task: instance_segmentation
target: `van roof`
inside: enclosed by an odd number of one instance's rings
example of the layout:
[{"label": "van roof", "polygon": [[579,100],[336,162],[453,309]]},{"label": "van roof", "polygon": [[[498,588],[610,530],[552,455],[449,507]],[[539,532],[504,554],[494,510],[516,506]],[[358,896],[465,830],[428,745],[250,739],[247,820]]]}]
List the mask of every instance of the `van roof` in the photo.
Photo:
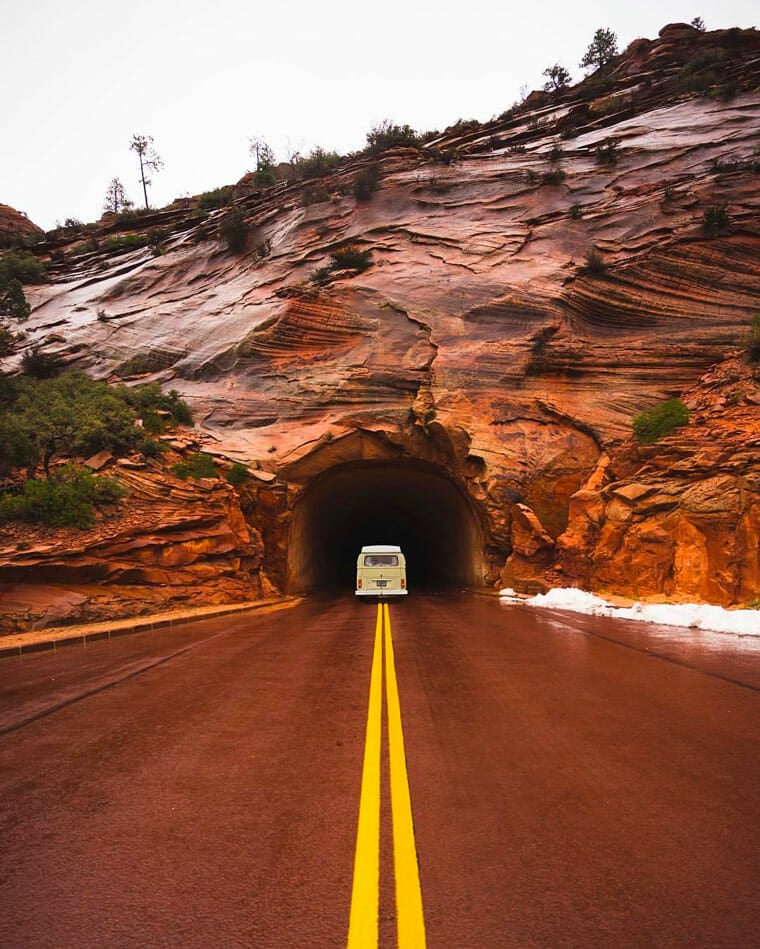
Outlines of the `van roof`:
[{"label": "van roof", "polygon": [[400,546],[388,545],[371,545],[369,546],[363,546],[360,552],[364,553],[393,552],[398,553],[402,552]]}]

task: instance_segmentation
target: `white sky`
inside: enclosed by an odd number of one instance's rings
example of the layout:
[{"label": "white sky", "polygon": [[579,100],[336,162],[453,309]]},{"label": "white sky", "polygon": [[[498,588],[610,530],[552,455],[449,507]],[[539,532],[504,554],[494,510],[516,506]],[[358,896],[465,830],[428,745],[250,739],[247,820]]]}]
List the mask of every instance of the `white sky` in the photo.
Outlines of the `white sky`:
[{"label": "white sky", "polygon": [[702,17],[708,29],[760,25],[757,0],[605,0],[521,0],[246,0],[67,0],[0,0],[0,201],[17,208],[46,230],[70,216],[91,222],[100,216],[107,184],[116,175],[137,205],[141,203],[136,156],[128,148],[133,133],[152,135],[165,168],[153,176],[150,203],[157,208],[177,198],[234,182],[253,166],[248,148],[251,135],[264,136],[282,161],[291,149],[306,154],[316,145],[343,153],[363,148],[367,131],[386,118],[422,131],[447,126],[461,117],[485,120],[506,110],[520,95],[521,87],[541,88],[543,69],[559,61],[578,80],[583,74],[577,66],[598,27],[610,27],[617,35],[621,51],[636,37],[655,38],[664,24]]}]

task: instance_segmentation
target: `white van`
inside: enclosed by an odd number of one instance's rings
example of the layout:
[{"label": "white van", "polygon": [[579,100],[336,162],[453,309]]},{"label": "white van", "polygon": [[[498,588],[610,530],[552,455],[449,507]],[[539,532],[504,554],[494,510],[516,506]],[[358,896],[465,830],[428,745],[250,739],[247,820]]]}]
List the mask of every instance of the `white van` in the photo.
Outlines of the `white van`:
[{"label": "white van", "polygon": [[405,558],[399,546],[377,545],[377,546],[363,546],[357,560],[356,596],[373,596],[377,597],[407,595]]}]

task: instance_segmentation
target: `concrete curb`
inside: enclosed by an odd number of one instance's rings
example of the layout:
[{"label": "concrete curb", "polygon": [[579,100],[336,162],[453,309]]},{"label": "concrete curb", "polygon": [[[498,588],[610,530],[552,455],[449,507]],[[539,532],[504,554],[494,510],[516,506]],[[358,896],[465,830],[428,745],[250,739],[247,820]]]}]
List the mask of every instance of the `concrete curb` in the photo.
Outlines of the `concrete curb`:
[{"label": "concrete curb", "polygon": [[157,614],[65,627],[53,627],[0,637],[0,660],[21,655],[73,645],[84,645],[88,643],[138,632],[171,627],[226,615],[251,611],[298,602],[299,597],[284,597],[273,600],[252,601]]}]

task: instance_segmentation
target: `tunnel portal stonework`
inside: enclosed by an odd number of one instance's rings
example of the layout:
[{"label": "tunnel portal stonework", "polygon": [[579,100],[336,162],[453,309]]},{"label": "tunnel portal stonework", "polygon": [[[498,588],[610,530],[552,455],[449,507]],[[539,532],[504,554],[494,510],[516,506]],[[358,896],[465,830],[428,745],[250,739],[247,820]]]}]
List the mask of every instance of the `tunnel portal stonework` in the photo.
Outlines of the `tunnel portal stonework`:
[{"label": "tunnel portal stonework", "polygon": [[[377,422],[329,435],[291,455],[277,471],[277,482],[264,489],[269,500],[252,520],[268,544],[268,573],[276,585],[291,593],[352,586],[357,553],[364,544],[399,543],[407,554],[410,584],[427,590],[493,586],[508,583],[528,589],[536,582],[534,564],[544,572],[553,555],[555,538],[565,529],[570,496],[581,487],[598,460],[599,449],[591,436],[546,420],[537,435],[535,420],[515,420],[515,425],[500,425],[486,451],[474,451],[471,436],[461,427],[448,428],[439,422],[397,426]],[[276,529],[262,521],[266,508],[277,521]]]}]

